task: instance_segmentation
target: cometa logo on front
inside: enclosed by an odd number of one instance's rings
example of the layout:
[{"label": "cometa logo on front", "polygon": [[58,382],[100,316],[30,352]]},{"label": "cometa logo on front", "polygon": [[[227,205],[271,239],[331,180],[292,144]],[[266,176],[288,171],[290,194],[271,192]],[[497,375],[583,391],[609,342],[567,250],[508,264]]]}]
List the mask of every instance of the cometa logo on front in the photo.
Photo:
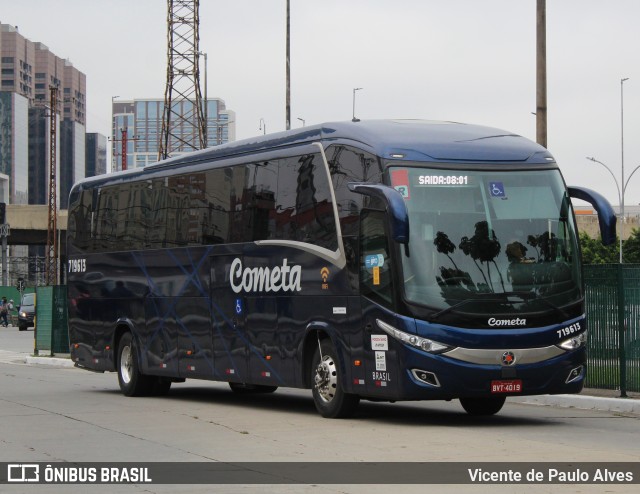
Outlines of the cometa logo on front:
[{"label": "cometa logo on front", "polygon": [[301,291],[301,279],[302,269],[300,265],[295,265],[289,266],[286,257],[281,266],[269,267],[243,267],[241,258],[235,258],[231,264],[230,273],[230,282],[232,290],[236,293],[243,291],[248,292],[258,292]]},{"label": "cometa logo on front", "polygon": [[488,318],[488,325],[492,327],[511,326],[526,326],[526,319],[519,318],[511,319],[506,319]]}]

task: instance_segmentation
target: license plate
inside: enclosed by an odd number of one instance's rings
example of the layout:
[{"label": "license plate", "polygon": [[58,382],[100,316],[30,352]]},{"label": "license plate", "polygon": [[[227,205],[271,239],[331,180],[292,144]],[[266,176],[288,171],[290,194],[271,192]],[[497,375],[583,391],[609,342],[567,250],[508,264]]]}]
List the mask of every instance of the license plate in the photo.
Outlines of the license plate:
[{"label": "license plate", "polygon": [[522,380],[495,380],[491,382],[491,393],[518,393],[522,391]]}]

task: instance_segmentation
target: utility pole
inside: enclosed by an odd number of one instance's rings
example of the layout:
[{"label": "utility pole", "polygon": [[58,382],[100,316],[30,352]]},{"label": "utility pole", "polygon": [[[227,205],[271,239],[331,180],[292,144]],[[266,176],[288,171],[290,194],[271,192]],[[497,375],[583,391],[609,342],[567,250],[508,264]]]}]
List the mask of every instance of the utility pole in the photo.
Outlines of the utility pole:
[{"label": "utility pole", "polygon": [[127,169],[127,128],[123,128],[125,129],[121,129],[121,170],[123,171]]},{"label": "utility pole", "polygon": [[546,61],[546,0],[537,0],[536,18],[536,28],[537,37],[536,50],[537,54],[536,59],[536,139],[538,144],[547,147],[547,84]]},{"label": "utility pole", "polygon": [[121,139],[113,139],[112,142],[121,142],[121,151],[120,155],[121,159],[121,171],[127,170],[127,147],[129,141],[136,141],[140,138],[137,136],[128,137],[128,128],[126,127],[120,129],[121,133]]},{"label": "utility pole", "polygon": [[287,0],[286,3],[286,130],[290,130],[291,126],[291,112],[290,89],[290,0]]},{"label": "utility pole", "polygon": [[7,246],[8,242],[7,238],[10,234],[10,225],[6,223],[6,203],[2,202],[0,205],[0,236],[2,239],[1,245],[2,245],[2,286],[8,286]]},{"label": "utility pole", "polygon": [[49,138],[50,151],[49,156],[49,177],[48,200],[48,221],[47,238],[45,262],[45,281],[46,285],[56,285],[58,277],[58,250],[57,227],[57,192],[56,165],[57,143],[57,96],[58,88],[55,86],[50,86],[50,110],[49,117],[50,121]]}]

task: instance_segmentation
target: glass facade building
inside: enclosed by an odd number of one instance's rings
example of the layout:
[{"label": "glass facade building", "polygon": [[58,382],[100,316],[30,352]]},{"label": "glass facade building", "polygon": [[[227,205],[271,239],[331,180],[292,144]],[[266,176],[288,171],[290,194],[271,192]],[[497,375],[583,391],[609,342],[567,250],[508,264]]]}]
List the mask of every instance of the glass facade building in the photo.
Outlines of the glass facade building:
[{"label": "glass facade building", "polygon": [[59,171],[60,175],[59,186],[58,201],[60,209],[67,209],[69,192],[75,182],[85,178],[85,130],[83,125],[69,119],[65,119],[62,123],[61,128],[61,153],[65,158],[60,164]]},{"label": "glass facade building", "polygon": [[85,176],[90,177],[105,174],[107,169],[107,145],[106,136],[98,133],[86,133],[85,158]]},{"label": "glass facade building", "polygon": [[28,168],[29,148],[28,134],[29,118],[29,106],[28,99],[14,92],[0,92],[0,173],[9,177],[8,181],[9,189],[7,195],[8,202],[14,204],[27,204],[28,196],[29,172]]},{"label": "glass facade building", "polygon": [[[126,169],[143,167],[158,160],[158,152],[162,130],[162,122],[164,106],[164,100],[154,99],[137,99],[128,101],[118,101],[114,100],[112,108],[113,117],[112,126],[112,171],[120,171],[123,167],[123,154],[126,154]],[[217,98],[207,100],[207,148],[235,140],[235,112],[227,110],[223,100]],[[173,103],[179,114],[193,114],[193,102],[189,100],[184,100]],[[186,135],[194,132],[194,125],[185,125],[181,132]],[[185,149],[180,152],[188,152],[194,149]]]},{"label": "glass facade building", "polygon": [[[86,76],[69,61],[56,56],[45,44],[31,41],[20,34],[15,26],[0,23],[0,173],[9,176],[9,204],[47,204],[50,161],[50,116],[52,109],[57,116],[56,166],[57,170],[57,198],[61,207],[66,207],[66,196],[74,182],[85,177]],[[57,88],[57,103],[52,105],[51,88]]]}]

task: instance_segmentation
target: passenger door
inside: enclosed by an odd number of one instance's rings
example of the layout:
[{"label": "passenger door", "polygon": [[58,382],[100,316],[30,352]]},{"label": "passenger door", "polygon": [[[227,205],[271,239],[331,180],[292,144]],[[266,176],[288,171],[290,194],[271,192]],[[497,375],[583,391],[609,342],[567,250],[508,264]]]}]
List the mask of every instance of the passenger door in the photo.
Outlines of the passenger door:
[{"label": "passenger door", "polygon": [[362,297],[362,312],[364,360],[365,364],[365,383],[367,392],[373,396],[393,396],[398,387],[399,370],[398,359],[391,337],[378,326],[377,320],[396,326],[395,308],[395,295],[390,242],[388,233],[387,216],[383,211],[363,210],[361,215],[360,248],[361,253],[360,278],[360,285]]}]

